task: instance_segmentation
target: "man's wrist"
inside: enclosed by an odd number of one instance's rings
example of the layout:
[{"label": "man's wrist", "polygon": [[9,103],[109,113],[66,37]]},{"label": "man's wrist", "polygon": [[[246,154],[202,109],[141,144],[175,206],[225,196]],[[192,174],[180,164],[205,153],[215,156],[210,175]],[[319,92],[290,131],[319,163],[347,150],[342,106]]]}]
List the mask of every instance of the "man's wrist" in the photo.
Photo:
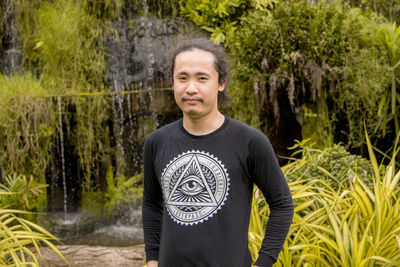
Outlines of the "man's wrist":
[{"label": "man's wrist", "polygon": [[157,248],[146,248],[145,250],[146,258],[146,262],[155,261],[159,262],[158,261],[158,259],[159,249]]},{"label": "man's wrist", "polygon": [[275,261],[271,256],[264,254],[259,253],[258,259],[256,261],[254,267],[256,266],[261,267],[272,267]]},{"label": "man's wrist", "polygon": [[146,267],[158,267],[158,261],[152,260],[150,262],[149,260],[146,264]]}]

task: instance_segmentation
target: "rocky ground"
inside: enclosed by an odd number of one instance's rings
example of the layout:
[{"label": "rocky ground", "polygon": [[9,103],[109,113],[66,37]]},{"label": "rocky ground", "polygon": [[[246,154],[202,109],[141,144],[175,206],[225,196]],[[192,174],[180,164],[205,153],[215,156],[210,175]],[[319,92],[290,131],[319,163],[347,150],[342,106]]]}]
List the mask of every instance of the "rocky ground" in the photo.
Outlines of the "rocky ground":
[{"label": "rocky ground", "polygon": [[59,245],[57,247],[64,256],[68,260],[69,264],[65,262],[49,248],[42,248],[41,250],[44,260],[40,265],[44,267],[62,267],[66,266],[77,267],[120,267],[141,267],[145,265],[145,258],[144,247],[107,247],[97,246],[75,245]]}]

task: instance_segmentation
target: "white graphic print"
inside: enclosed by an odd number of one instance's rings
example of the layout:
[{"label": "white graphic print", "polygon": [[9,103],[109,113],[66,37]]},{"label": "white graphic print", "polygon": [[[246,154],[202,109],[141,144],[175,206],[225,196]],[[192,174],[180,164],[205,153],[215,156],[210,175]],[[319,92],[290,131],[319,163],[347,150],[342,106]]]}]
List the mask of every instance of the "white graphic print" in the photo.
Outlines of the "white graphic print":
[{"label": "white graphic print", "polygon": [[229,179],[228,174],[222,163],[215,157],[204,152],[196,151],[189,151],[177,157],[168,164],[164,170],[161,178],[162,182],[164,197],[167,209],[171,217],[174,221],[183,225],[191,225],[203,222],[212,216],[223,206],[228,194],[229,186]]}]

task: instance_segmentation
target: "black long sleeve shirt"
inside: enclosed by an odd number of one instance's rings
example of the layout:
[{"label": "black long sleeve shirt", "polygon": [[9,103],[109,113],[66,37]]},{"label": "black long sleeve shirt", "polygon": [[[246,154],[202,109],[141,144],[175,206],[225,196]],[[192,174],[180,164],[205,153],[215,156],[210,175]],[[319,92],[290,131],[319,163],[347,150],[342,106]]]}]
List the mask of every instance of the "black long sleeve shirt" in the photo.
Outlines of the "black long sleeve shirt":
[{"label": "black long sleeve shirt", "polygon": [[257,185],[265,196],[270,209],[270,214],[262,246],[255,264],[261,266],[271,266],[277,259],[287,235],[293,215],[293,202],[289,188],[278,164],[270,142],[261,132],[242,123],[226,117],[222,126],[212,133],[201,136],[193,136],[183,128],[182,119],[159,129],[150,135],[145,142],[144,153],[143,221],[146,261],[158,259],[160,267],[219,266],[233,266],[244,267],[251,266],[251,257],[248,247],[248,230],[251,207],[253,183]]}]

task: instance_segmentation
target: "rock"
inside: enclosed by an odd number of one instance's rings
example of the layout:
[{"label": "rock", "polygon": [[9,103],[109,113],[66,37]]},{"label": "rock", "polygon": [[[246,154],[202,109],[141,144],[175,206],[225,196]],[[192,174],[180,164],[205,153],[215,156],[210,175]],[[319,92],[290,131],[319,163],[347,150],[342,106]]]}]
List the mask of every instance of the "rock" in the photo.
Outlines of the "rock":
[{"label": "rock", "polygon": [[57,247],[67,260],[69,265],[53,251],[49,247],[41,248],[41,253],[45,262],[41,261],[40,266],[47,267],[62,267],[66,266],[77,267],[105,267],[109,266],[112,267],[116,266],[120,267],[141,267],[145,265],[145,254],[143,246],[137,247],[104,247],[98,246],[76,245],[59,245]]}]

